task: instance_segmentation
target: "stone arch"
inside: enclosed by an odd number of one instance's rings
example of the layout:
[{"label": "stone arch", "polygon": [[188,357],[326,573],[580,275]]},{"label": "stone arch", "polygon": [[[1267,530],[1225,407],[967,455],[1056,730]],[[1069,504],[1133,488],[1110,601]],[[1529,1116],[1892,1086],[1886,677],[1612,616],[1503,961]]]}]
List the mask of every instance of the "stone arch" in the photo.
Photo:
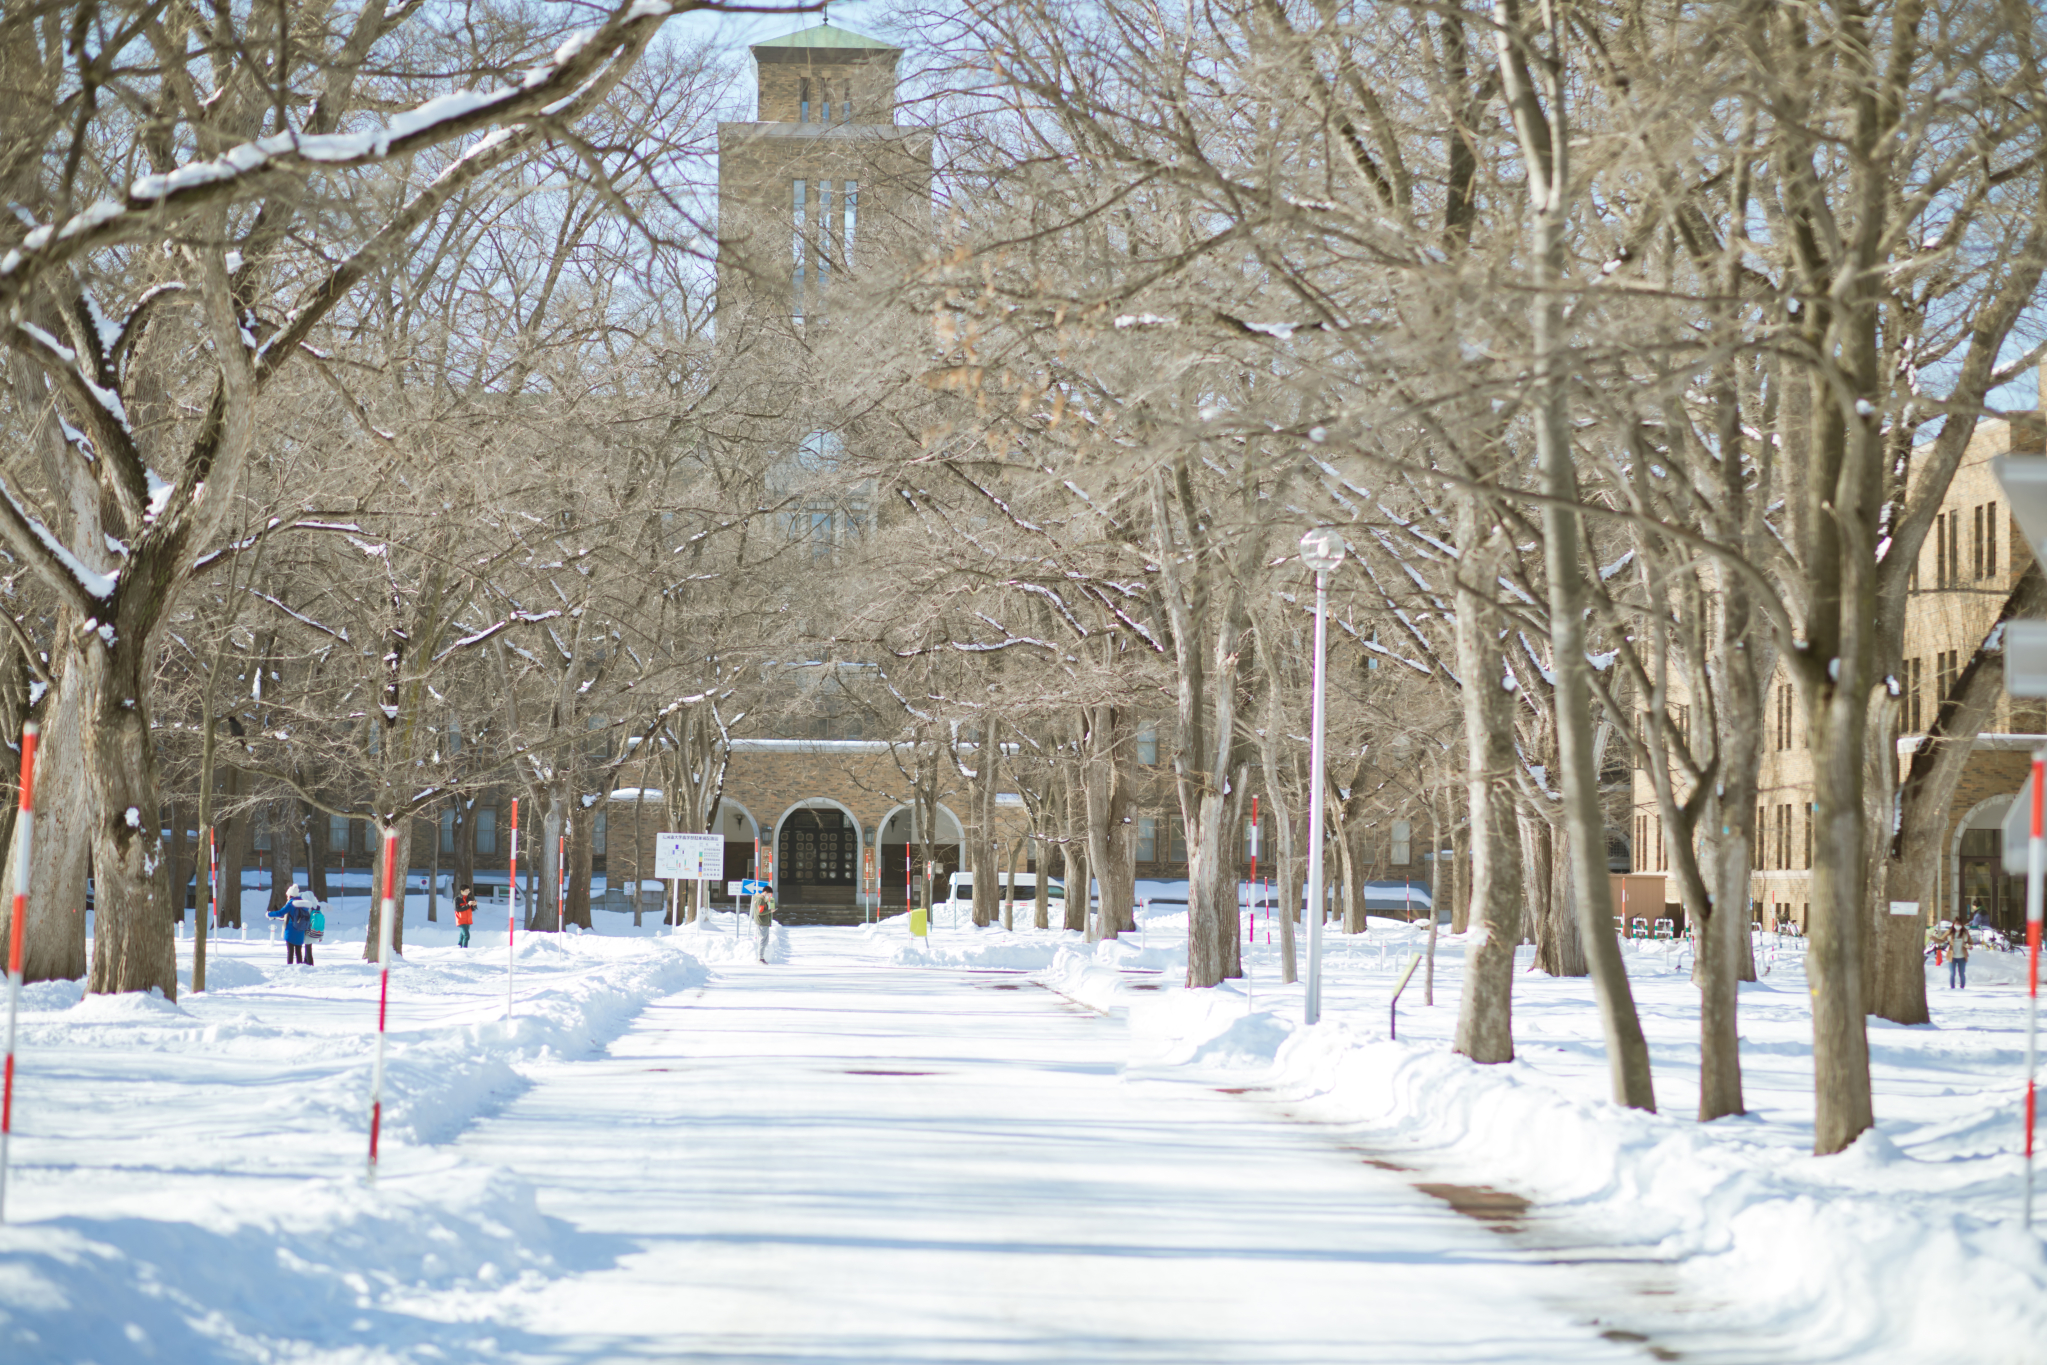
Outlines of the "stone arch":
[{"label": "stone arch", "polygon": [[859,881],[866,834],[851,807],[828,797],[810,797],[795,802],[776,821],[773,833],[773,880],[778,907],[787,907],[797,919],[813,922],[850,922],[859,917]]},{"label": "stone arch", "polygon": [[[911,805],[899,803],[888,810],[876,827],[877,859],[879,874],[879,904],[881,913],[899,913],[907,908],[906,901],[914,899],[914,894],[906,880],[910,862],[906,839],[910,832]],[[937,806],[937,828],[933,831],[935,849],[943,877],[959,869],[963,827],[957,815],[940,802]]]},{"label": "stone arch", "polygon": [[1972,830],[2000,829],[2017,793],[2002,793],[1978,801],[1961,814],[1952,828],[1943,854],[1939,890],[1939,918],[1950,919],[1963,905],[1963,887],[1962,846],[1965,834]]}]

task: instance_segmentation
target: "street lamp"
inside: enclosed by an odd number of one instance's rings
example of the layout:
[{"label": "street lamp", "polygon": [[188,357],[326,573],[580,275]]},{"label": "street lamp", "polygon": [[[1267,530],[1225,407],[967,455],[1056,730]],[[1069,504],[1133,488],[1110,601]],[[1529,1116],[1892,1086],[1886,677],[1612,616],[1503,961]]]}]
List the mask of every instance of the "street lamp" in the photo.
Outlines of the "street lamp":
[{"label": "street lamp", "polygon": [[1341,564],[1345,553],[1343,538],[1333,528],[1321,527],[1307,532],[1300,541],[1301,561],[1316,574],[1316,603],[1312,681],[1309,850],[1307,910],[1308,930],[1308,968],[1304,999],[1304,1023],[1312,1025],[1319,1021],[1321,988],[1321,950],[1323,910],[1324,736],[1327,593],[1328,575]]},{"label": "street lamp", "polygon": [[[2024,1164],[2023,1227],[2031,1226],[2033,1198],[2033,1154],[2035,1133],[2038,993],[2043,911],[2043,881],[2047,881],[2047,810],[2043,810],[2043,792],[2047,792],[2047,747],[2034,751],[2029,779],[2014,808],[2023,806],[2028,830],[2026,917],[2028,946],[2028,1009],[2026,1033],[2026,1083],[2024,1109]],[[2004,490],[2037,562],[2047,566],[2047,459],[2000,456],[1992,459],[1992,469]],[[2007,692],[2014,697],[2047,697],[2047,623],[2013,621],[2005,624],[2005,667]]]}]

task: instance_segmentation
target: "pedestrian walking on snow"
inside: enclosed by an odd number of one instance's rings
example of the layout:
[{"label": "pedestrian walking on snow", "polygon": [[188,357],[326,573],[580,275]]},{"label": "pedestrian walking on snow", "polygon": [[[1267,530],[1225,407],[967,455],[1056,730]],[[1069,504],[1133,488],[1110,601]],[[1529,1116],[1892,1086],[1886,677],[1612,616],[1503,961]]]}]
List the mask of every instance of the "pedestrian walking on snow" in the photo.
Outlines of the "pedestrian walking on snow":
[{"label": "pedestrian walking on snow", "polygon": [[313,965],[313,952],[309,937],[313,916],[319,909],[319,901],[309,892],[293,884],[288,887],[284,904],[267,912],[268,917],[283,920],[288,964]]},{"label": "pedestrian walking on snow", "polygon": [[774,922],[775,902],[772,892],[764,890],[754,896],[752,914],[756,933],[758,958],[761,963],[766,964],[771,929]]},{"label": "pedestrian walking on snow", "polygon": [[466,948],[470,942],[470,935],[476,908],[476,900],[471,886],[465,885],[458,888],[455,904],[455,920],[459,929],[458,946]]},{"label": "pedestrian walking on snow", "polygon": [[1967,964],[1972,943],[1969,927],[1962,915],[1958,913],[1951,927],[1947,944],[1950,972],[1950,989],[1966,989]]}]

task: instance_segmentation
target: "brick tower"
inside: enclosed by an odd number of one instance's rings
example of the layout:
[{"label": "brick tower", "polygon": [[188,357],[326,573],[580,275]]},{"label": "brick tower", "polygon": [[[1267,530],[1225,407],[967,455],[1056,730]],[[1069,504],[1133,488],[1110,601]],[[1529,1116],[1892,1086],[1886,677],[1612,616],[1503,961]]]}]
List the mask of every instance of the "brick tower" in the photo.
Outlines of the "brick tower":
[{"label": "brick tower", "polygon": [[757,122],[719,125],[719,284],[721,313],[734,304],[763,305],[803,330],[830,318],[846,294],[849,275],[929,240],[930,228],[931,140],[927,131],[896,125],[898,48],[826,23],[752,46],[758,77]]}]

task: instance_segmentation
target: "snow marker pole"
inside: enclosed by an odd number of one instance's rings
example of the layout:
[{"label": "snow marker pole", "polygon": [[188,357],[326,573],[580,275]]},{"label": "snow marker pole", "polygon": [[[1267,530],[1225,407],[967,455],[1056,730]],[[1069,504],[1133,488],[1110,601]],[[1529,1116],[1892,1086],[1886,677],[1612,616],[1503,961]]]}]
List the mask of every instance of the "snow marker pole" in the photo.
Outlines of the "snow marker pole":
[{"label": "snow marker pole", "polygon": [[397,837],[395,829],[386,829],[384,843],[384,873],[378,936],[378,957],[380,980],[377,1022],[377,1045],[372,1077],[370,1127],[367,1172],[368,1183],[374,1184],[378,1159],[381,1111],[381,1090],[384,1074],[389,971],[395,912],[394,881]]},{"label": "snow marker pole", "polygon": [[513,1017],[514,964],[513,954],[518,904],[518,886],[516,872],[518,845],[518,801],[515,797],[511,803],[510,847],[508,870],[508,936],[507,1021]]},{"label": "snow marker pole", "polygon": [[210,928],[216,935],[219,927],[219,866],[217,836],[217,826],[208,826],[208,832],[210,899]]},{"label": "snow marker pole", "polygon": [[17,841],[15,852],[18,873],[11,909],[7,966],[8,998],[7,1040],[4,1067],[4,1097],[0,1097],[0,1222],[5,1222],[5,1198],[16,1061],[18,1002],[23,980],[23,957],[32,834],[34,760],[39,732],[38,723],[31,721],[24,724],[21,747],[22,757]]},{"label": "snow marker pole", "polygon": [[1248,936],[1250,941],[1255,944],[1257,923],[1258,894],[1257,862],[1259,850],[1259,822],[1258,815],[1259,797],[1255,793],[1252,800],[1252,808],[1250,832],[1250,879],[1251,901]]},{"label": "snow marker pole", "polygon": [[565,932],[566,863],[565,858],[565,835],[558,836],[558,884],[557,907],[557,934]]},{"label": "snow marker pole", "polygon": [[2026,910],[2028,950],[2028,1005],[2026,1035],[2027,1072],[2024,1123],[2025,1162],[2022,1227],[2030,1229],[2032,1222],[2034,1153],[2037,1097],[2036,1088],[2039,972],[2043,914],[2043,877],[2047,877],[2047,750],[2039,750],[2033,755]]}]

